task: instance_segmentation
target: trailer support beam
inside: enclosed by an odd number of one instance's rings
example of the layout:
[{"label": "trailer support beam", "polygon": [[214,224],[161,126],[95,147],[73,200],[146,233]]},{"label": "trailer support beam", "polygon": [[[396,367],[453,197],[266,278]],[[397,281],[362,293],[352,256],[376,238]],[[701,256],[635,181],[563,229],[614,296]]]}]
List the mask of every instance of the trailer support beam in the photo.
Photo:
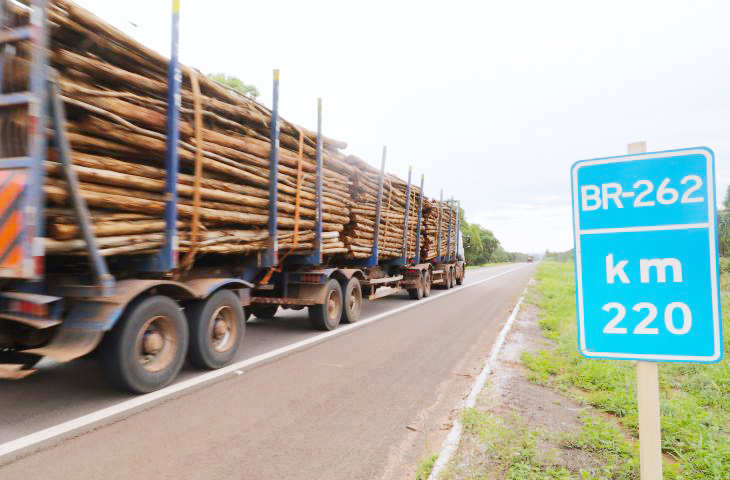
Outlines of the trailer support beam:
[{"label": "trailer support beam", "polygon": [[178,59],[179,22],[179,0],[173,0],[172,17],[171,48],[171,55],[168,67],[168,85],[166,131],[166,158],[165,163],[166,171],[165,194],[165,239],[159,264],[159,270],[167,272],[177,267],[178,259],[177,212],[177,181],[179,166],[178,148],[179,138],[179,111],[181,100],[180,92],[181,74]]},{"label": "trailer support beam", "polygon": [[64,175],[68,186],[69,195],[71,199],[76,216],[76,220],[86,245],[91,265],[97,285],[101,287],[105,295],[110,295],[115,283],[113,277],[109,272],[105,261],[99,251],[97,242],[91,227],[91,218],[85,201],[81,194],[78,178],[72,164],[71,157],[71,147],[65,133],[65,124],[66,114],[58,85],[54,79],[49,82],[53,128],[56,146]]},{"label": "trailer support beam", "polygon": [[416,249],[414,259],[414,264],[419,264],[421,256],[420,250],[422,213],[423,199],[424,175],[422,174],[421,178],[418,208],[416,232]]},{"label": "trailer support beam", "polygon": [[450,213],[448,229],[447,242],[446,261],[448,262],[452,261],[451,252],[452,252],[451,247],[452,230],[453,216],[453,196],[450,201],[447,202]]},{"label": "trailer support beam", "polygon": [[378,265],[379,251],[378,245],[379,241],[381,211],[383,192],[383,186],[385,171],[385,164],[387,149],[384,145],[382,156],[381,167],[378,184],[378,192],[376,202],[376,212],[373,236],[373,244],[370,257],[353,263],[357,265],[365,267],[372,267]]},{"label": "trailer support beam", "polygon": [[437,262],[441,262],[442,251],[441,250],[442,227],[443,215],[443,190],[440,191],[439,210],[439,218],[437,234]]},{"label": "trailer support beam", "polygon": [[313,263],[318,265],[322,263],[322,232],[323,228],[322,224],[323,206],[322,208],[323,179],[322,168],[323,170],[322,149],[322,99],[319,97],[317,105],[317,125],[316,148],[316,212],[315,235],[315,250],[313,253]]},{"label": "trailer support beam", "polygon": [[455,252],[455,256],[456,260],[458,260],[459,254],[459,247],[460,233],[461,235],[460,228],[461,214],[460,205],[460,201],[457,201],[457,218],[456,235]]},{"label": "trailer support beam", "polygon": [[401,264],[404,265],[408,262],[408,241],[409,225],[410,203],[411,182],[412,172],[412,168],[413,167],[409,166],[407,183],[406,190],[406,196],[404,218],[403,234],[402,253]]},{"label": "trailer support beam", "polygon": [[272,267],[278,265],[278,230],[277,226],[278,177],[279,151],[279,113],[278,109],[279,93],[279,69],[274,70],[273,91],[273,98],[271,122],[271,130],[270,137],[271,145],[269,161],[269,194],[268,229],[268,244],[263,263],[263,267]]}]

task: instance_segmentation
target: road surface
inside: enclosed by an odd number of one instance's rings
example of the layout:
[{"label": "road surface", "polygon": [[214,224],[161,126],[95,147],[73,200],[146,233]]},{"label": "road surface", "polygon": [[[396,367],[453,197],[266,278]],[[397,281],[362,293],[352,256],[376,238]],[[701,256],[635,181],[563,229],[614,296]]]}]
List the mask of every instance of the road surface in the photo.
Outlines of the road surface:
[{"label": "road surface", "polygon": [[[113,415],[102,414],[98,421],[58,435],[43,435],[61,424],[119,406],[133,397],[113,390],[104,383],[92,359],[61,365],[49,365],[25,381],[0,383],[0,449],[25,441],[24,447],[0,457],[0,478],[96,479],[103,478],[209,478],[285,479],[405,478],[423,454],[437,451],[449,425],[449,415],[469,388],[499,330],[534,271],[534,265],[528,264],[469,270],[465,285],[448,291],[433,290],[433,300],[414,302],[404,294],[364,304],[363,318],[384,317],[314,343]],[[289,311],[268,322],[250,322],[237,362],[322,335],[311,331],[304,311]],[[186,368],[178,381],[182,382],[199,377],[202,372]]]}]

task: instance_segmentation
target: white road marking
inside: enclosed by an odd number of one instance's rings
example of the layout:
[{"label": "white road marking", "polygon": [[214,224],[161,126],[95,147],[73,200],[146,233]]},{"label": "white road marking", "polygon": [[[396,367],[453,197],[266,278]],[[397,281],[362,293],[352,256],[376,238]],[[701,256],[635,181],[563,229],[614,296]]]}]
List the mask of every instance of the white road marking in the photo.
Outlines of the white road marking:
[{"label": "white road marking", "polygon": [[239,370],[322,341],[328,338],[343,334],[371,323],[404,311],[417,307],[446,295],[460,292],[485,282],[492,280],[529,265],[525,264],[484,279],[422,299],[361,320],[353,324],[341,326],[335,330],[323,333],[306,339],[227,366],[220,369],[205,373],[169,386],[154,392],[142,395],[39,431],[27,435],[0,445],[0,457],[48,440],[155,401],[231,373],[240,375]]},{"label": "white road marking", "polygon": [[[489,356],[479,376],[473,386],[470,393],[459,410],[466,408],[475,407],[478,396],[485,384],[500,351],[505,341],[507,335],[518,313],[519,309],[524,297],[520,297],[507,321],[501,330],[497,339],[492,348]],[[427,480],[437,480],[446,465],[453,455],[457,448],[459,443],[463,428],[458,416],[457,416],[440,452],[429,476]]]}]

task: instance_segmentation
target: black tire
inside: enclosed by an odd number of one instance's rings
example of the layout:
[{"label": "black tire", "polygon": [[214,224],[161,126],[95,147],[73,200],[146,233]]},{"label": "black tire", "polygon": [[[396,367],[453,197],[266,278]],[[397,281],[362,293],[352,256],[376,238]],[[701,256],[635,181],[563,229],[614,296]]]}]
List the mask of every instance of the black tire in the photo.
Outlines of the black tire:
[{"label": "black tire", "polygon": [[463,284],[464,276],[464,268],[462,267],[457,267],[457,269],[459,272],[456,278],[456,285],[460,285],[459,286]]},{"label": "black tire", "polygon": [[423,275],[423,297],[427,297],[430,295],[431,291],[432,284],[431,283],[431,272],[428,270],[424,270]]},{"label": "black tire", "polygon": [[146,393],[159,389],[172,382],[179,372],[183,364],[188,345],[188,327],[185,317],[177,303],[170,298],[162,295],[154,295],[132,303],[110,332],[105,335],[100,353],[101,364],[109,380],[120,387],[138,393]]},{"label": "black tire", "polygon": [[341,317],[341,323],[355,323],[360,319],[362,308],[362,291],[359,280],[353,276],[347,282],[343,282],[341,285],[343,293],[343,305]]},{"label": "black tire", "polygon": [[245,308],[247,308],[249,312],[255,316],[260,319],[270,319],[274,318],[279,306],[276,304],[252,304]]},{"label": "black tire", "polygon": [[332,330],[338,327],[341,320],[342,310],[342,293],[339,282],[331,278],[325,286],[324,304],[320,305],[314,305],[309,307],[309,317],[313,328],[320,330]]},{"label": "black tire", "polygon": [[409,289],[408,292],[411,299],[415,300],[419,300],[423,297],[424,293],[424,284],[422,275],[419,272],[418,276],[416,288]]},{"label": "black tire", "polygon": [[188,354],[188,360],[197,367],[209,369],[217,369],[229,364],[235,356],[245,332],[245,320],[242,306],[238,297],[232,290],[219,290],[205,300],[197,301],[186,308],[186,314],[190,330],[190,342]]}]

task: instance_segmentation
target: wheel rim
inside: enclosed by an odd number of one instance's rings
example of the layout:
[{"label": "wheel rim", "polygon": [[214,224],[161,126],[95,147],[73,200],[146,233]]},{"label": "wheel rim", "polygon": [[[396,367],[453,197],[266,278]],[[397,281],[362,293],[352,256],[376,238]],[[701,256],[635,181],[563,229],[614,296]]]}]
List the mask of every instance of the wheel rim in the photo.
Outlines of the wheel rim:
[{"label": "wheel rim", "polygon": [[169,316],[158,315],[148,319],[140,330],[137,339],[138,352],[137,359],[139,364],[148,372],[158,372],[164,369],[170,365],[175,357],[179,342],[178,333],[173,321]]},{"label": "wheel rim", "polygon": [[332,290],[329,294],[327,299],[326,306],[328,318],[330,320],[334,320],[337,316],[338,311],[339,307],[339,302],[337,296],[336,291]]},{"label": "wheel rim", "polygon": [[353,288],[348,297],[348,310],[350,314],[350,318],[355,318],[360,308],[361,300],[361,293],[359,289]]},{"label": "wheel rim", "polygon": [[233,347],[238,336],[238,326],[236,317],[231,307],[227,305],[221,305],[211,316],[208,326],[209,340],[213,349],[218,352],[225,352],[229,350]]}]

